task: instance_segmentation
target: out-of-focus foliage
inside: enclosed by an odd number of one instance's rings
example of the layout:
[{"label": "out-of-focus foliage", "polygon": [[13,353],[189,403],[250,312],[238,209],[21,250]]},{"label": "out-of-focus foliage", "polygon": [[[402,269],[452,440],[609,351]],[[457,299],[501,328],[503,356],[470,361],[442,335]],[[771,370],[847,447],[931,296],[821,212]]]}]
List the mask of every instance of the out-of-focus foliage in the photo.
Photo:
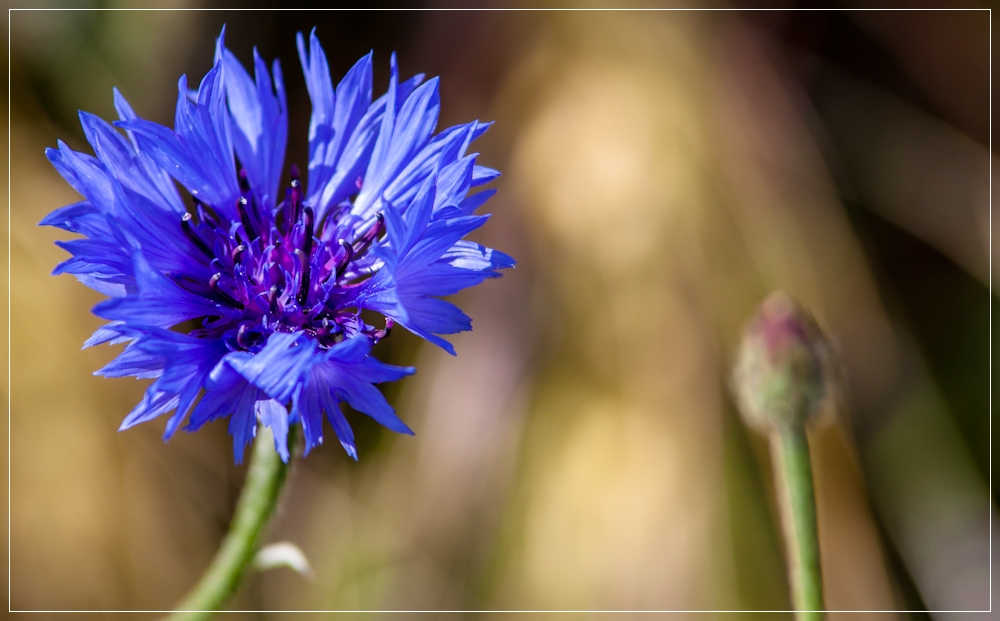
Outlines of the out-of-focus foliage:
[{"label": "out-of-focus foliage", "polygon": [[[58,137],[84,149],[76,108],[110,117],[115,84],[144,116],[168,123],[178,74],[206,72],[216,32],[226,21],[228,45],[245,61],[256,44],[264,57],[280,56],[289,90],[289,161],[305,162],[308,101],[292,44],[294,32],[317,26],[336,76],[370,48],[384,61],[397,49],[403,71],[442,75],[442,126],[478,118],[498,122],[478,144],[484,164],[506,171],[481,241],[519,257],[518,269],[462,298],[475,330],[456,339],[457,359],[396,333],[378,347],[391,363],[418,363],[420,373],[386,392],[417,437],[398,438],[355,415],[361,461],[353,464],[336,446],[321,447],[297,465],[268,542],[293,541],[309,559],[311,578],[278,568],[249,578],[232,606],[257,609],[786,609],[788,601],[765,443],[738,421],[726,384],[741,326],[768,290],[784,288],[809,307],[836,346],[842,380],[837,423],[813,434],[827,605],[835,609],[984,609],[988,606],[989,472],[989,198],[987,13],[631,13],[12,12],[11,207],[11,589],[14,609],[157,609],[171,606],[203,570],[227,524],[244,471],[233,467],[223,424],[161,444],[157,425],[114,432],[145,384],[90,376],[114,351],[78,348],[100,321],[87,312],[99,297],[67,278],[47,275],[63,255],[38,219],[74,198],[42,156]],[[386,83],[385,63],[376,63],[375,84]]]}]

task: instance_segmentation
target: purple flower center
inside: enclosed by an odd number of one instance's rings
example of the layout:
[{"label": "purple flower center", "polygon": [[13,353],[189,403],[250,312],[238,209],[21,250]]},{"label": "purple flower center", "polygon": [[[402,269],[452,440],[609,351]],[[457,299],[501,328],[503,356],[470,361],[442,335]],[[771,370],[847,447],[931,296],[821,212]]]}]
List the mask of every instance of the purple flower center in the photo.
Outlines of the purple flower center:
[{"label": "purple flower center", "polygon": [[240,169],[241,195],[233,206],[239,220],[230,220],[200,200],[194,198],[194,213],[186,213],[179,224],[184,234],[206,257],[213,273],[207,284],[184,274],[173,274],[173,280],[187,290],[231,308],[233,312],[222,317],[210,317],[190,335],[205,338],[223,338],[232,350],[259,352],[271,333],[303,331],[314,337],[322,348],[328,348],[348,337],[363,333],[376,342],[386,336],[394,324],[390,318],[381,330],[360,321],[357,308],[338,305],[348,291],[367,279],[380,267],[380,260],[368,252],[386,231],[381,212],[367,223],[350,214],[351,201],[345,200],[318,223],[312,208],[304,205],[298,170],[293,164],[290,184],[274,212],[264,207],[247,185],[245,172]]}]

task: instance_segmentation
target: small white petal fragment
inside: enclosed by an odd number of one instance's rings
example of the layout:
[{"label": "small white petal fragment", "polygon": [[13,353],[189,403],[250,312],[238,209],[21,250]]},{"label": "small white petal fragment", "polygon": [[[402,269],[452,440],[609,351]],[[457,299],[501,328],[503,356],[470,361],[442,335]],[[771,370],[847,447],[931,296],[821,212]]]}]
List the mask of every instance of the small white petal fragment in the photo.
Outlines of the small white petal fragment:
[{"label": "small white petal fragment", "polygon": [[309,580],[313,577],[313,571],[303,552],[294,544],[290,542],[279,542],[262,547],[256,554],[251,565],[256,571],[263,571],[283,566],[290,568]]}]

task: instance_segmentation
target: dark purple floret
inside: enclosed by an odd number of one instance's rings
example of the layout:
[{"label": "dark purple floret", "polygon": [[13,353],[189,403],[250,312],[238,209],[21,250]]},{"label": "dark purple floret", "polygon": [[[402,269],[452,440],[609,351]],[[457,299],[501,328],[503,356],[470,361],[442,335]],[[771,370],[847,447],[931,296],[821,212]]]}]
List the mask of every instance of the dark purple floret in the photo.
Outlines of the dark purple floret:
[{"label": "dark purple floret", "polygon": [[[329,212],[325,223],[317,225],[313,208],[304,205],[296,168],[293,164],[291,182],[285,193],[285,198],[273,211],[260,205],[247,189],[235,203],[240,222],[226,225],[208,216],[203,203],[196,204],[200,219],[186,211],[180,219],[180,227],[184,236],[206,256],[214,272],[205,285],[200,285],[193,274],[177,273],[170,275],[177,284],[194,293],[205,294],[239,312],[209,322],[189,334],[201,338],[222,338],[236,350],[255,351],[260,349],[260,340],[246,337],[248,326],[260,326],[263,333],[303,331],[315,338],[321,349],[327,349],[344,339],[346,334],[362,334],[376,341],[385,337],[387,329],[358,323],[356,314],[338,306],[338,302],[350,298],[350,289],[355,289],[374,272],[357,264],[385,232],[384,218],[379,212],[371,224],[354,235],[355,239],[331,239],[334,232],[353,229],[340,217],[350,217],[346,211]],[[245,180],[246,172],[241,167],[238,177]]]}]

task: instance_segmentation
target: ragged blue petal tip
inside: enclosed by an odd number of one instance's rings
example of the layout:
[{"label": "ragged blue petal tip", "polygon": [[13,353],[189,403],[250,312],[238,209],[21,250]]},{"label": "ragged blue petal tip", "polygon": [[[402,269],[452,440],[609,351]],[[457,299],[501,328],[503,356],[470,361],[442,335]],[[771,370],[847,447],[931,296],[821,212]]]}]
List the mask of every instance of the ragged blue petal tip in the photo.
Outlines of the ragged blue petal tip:
[{"label": "ragged blue petal tip", "polygon": [[353,445],[342,442],[340,443],[349,456],[356,462],[358,461],[358,457],[356,449]]}]

